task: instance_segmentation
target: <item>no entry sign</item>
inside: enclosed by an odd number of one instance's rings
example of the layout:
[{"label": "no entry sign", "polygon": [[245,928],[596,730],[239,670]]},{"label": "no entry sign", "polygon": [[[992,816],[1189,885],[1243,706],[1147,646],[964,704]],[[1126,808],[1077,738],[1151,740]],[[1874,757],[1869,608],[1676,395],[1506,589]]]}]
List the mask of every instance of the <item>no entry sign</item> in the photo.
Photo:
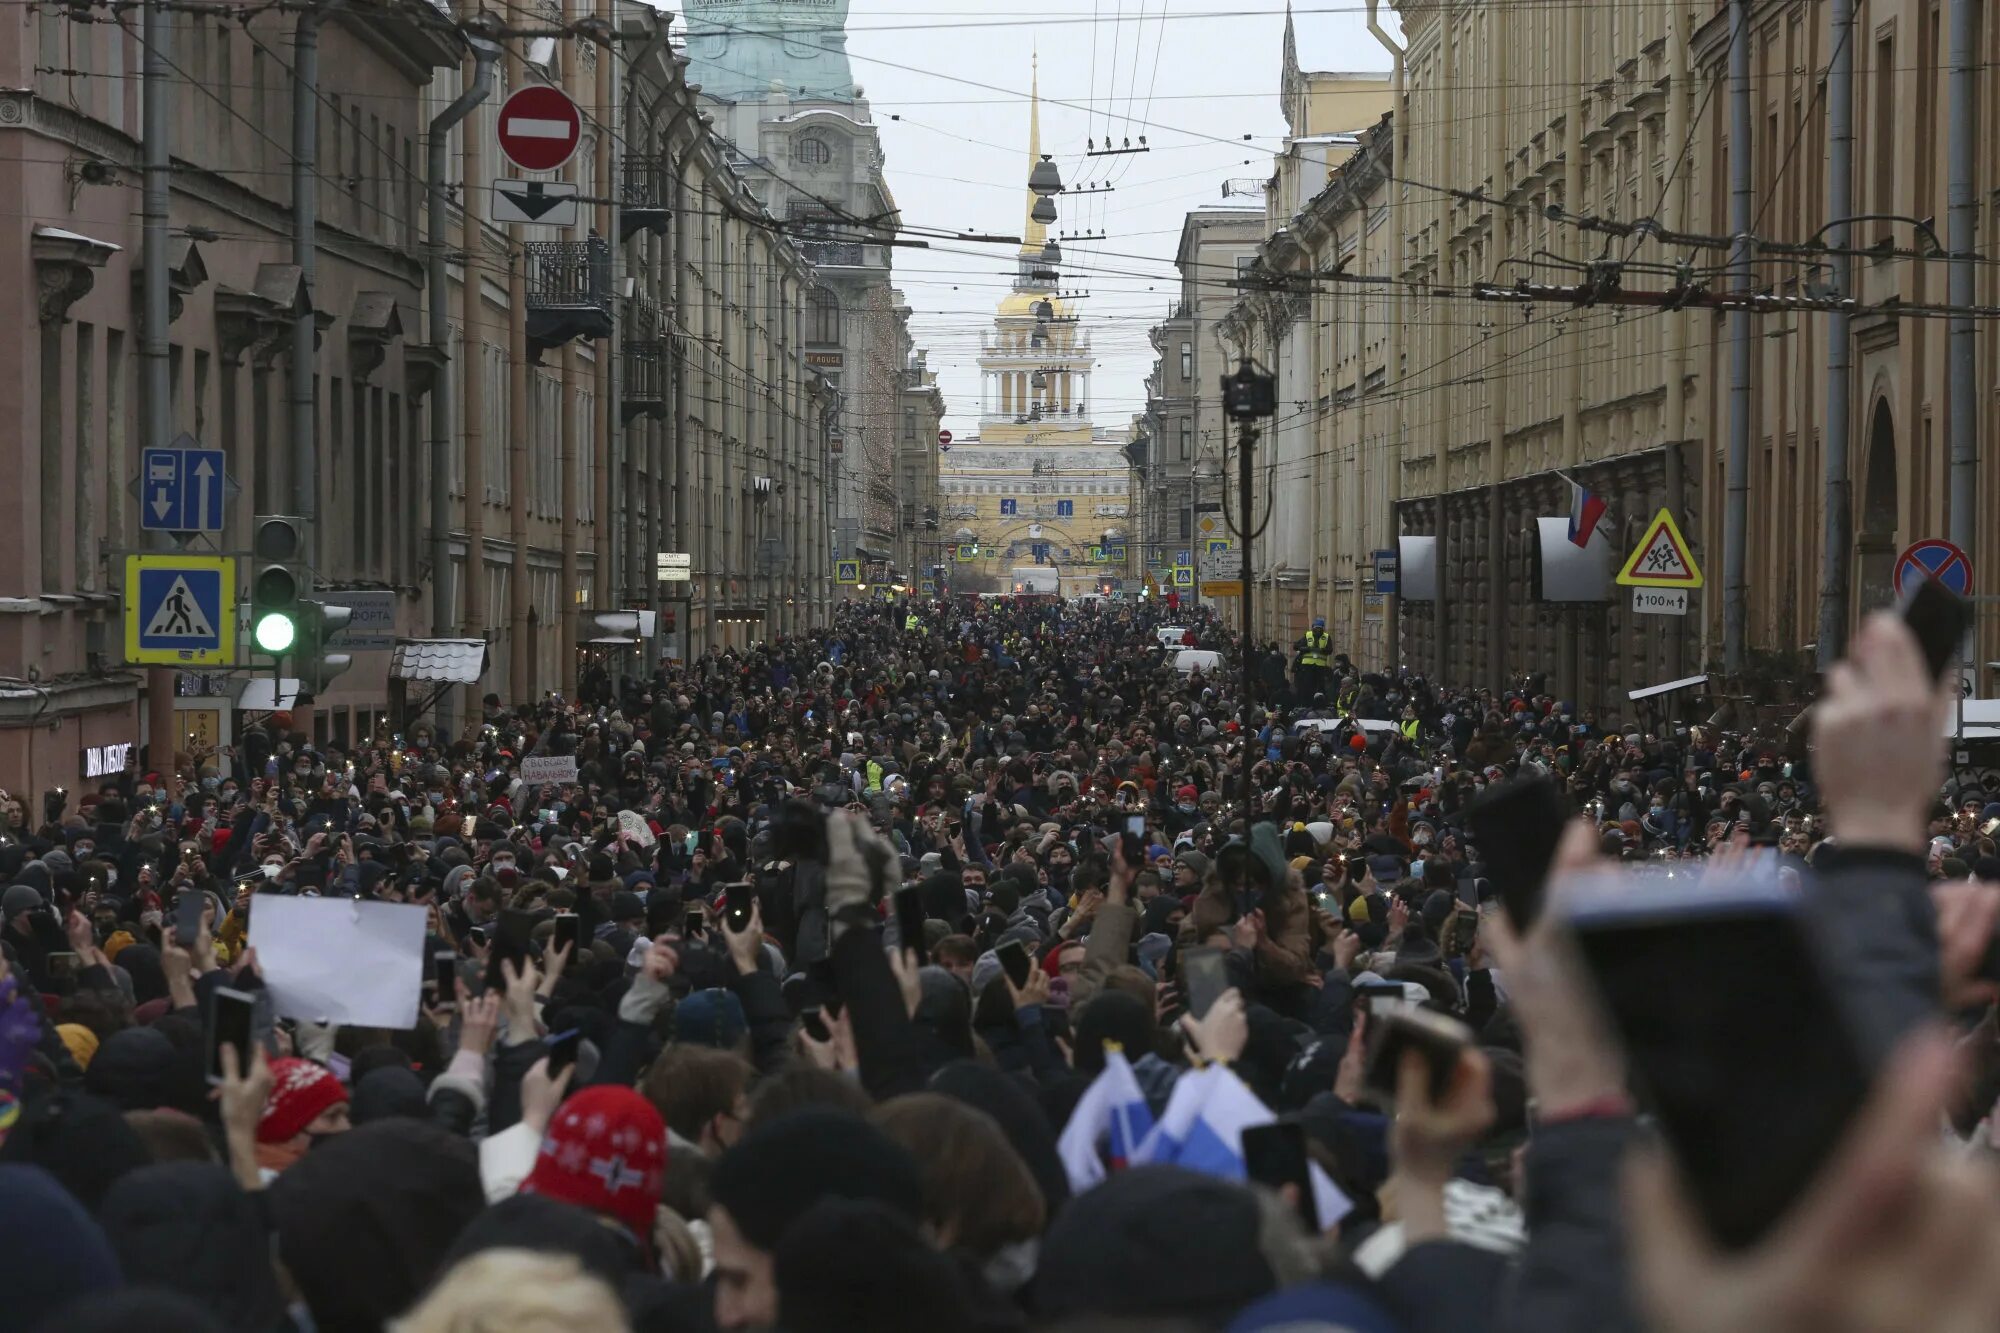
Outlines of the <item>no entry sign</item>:
[{"label": "no entry sign", "polygon": [[1962,596],[1970,595],[1973,572],[1966,552],[1952,542],[1941,539],[1924,539],[1906,548],[1898,558],[1894,572],[1894,586],[1897,594],[1902,595],[1910,578],[1921,575],[1933,578],[1944,587]]},{"label": "no entry sign", "polygon": [[507,98],[499,112],[498,143],[502,152],[515,166],[528,171],[552,171],[564,165],[576,151],[581,137],[581,116],[573,100],[558,88],[535,84],[518,90]]}]

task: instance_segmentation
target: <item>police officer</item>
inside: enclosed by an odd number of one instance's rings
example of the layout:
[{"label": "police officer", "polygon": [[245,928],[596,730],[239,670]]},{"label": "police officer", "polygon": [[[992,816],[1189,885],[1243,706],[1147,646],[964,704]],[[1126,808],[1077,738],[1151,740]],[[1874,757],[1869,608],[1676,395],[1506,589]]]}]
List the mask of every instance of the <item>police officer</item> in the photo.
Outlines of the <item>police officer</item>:
[{"label": "police officer", "polygon": [[1324,692],[1331,659],[1331,643],[1323,617],[1316,617],[1312,623],[1312,628],[1296,643],[1297,665],[1295,676],[1300,697]]}]

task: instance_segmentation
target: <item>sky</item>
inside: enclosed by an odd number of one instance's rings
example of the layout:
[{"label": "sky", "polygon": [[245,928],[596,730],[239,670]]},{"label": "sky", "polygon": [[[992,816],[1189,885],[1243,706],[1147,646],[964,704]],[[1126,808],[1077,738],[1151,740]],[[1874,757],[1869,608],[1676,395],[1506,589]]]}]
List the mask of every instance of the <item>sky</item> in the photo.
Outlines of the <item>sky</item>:
[{"label": "sky", "polygon": [[[880,130],[888,182],[907,226],[1019,236],[1023,223],[1031,59],[1039,55],[1042,150],[1054,157],[1071,192],[1057,199],[1059,218],[1052,228],[1064,251],[1065,287],[1090,293],[1078,309],[1096,351],[1093,416],[1100,427],[1124,426],[1143,407],[1144,379],[1155,357],[1146,335],[1170,308],[1179,286],[1173,260],[1185,212],[1221,199],[1224,181],[1260,182],[1285,130],[1280,98],[1284,0],[1024,0],[1016,9],[968,0],[852,0],[847,26],[850,64]],[[912,332],[938,376],[947,404],[946,426],[962,438],[978,430],[978,343],[1014,273],[1014,246],[932,241],[932,249],[897,249],[894,278],[913,311]],[[1364,0],[1298,0],[1293,9],[1301,64],[1311,70],[1386,70],[1389,56],[1366,32]],[[1137,144],[1143,134],[1150,152],[1090,158],[1088,144]],[[1102,230],[1103,240],[1071,239]]]}]

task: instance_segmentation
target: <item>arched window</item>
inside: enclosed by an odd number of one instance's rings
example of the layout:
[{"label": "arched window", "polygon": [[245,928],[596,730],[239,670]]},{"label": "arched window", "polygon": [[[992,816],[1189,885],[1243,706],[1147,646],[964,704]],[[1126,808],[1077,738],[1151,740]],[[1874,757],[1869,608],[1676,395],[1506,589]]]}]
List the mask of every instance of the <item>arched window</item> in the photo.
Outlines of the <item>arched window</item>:
[{"label": "arched window", "polygon": [[815,136],[805,136],[796,141],[796,158],[802,164],[814,166],[826,165],[832,161],[831,148],[825,140]]},{"label": "arched window", "polygon": [[811,293],[807,314],[805,341],[810,345],[837,345],[841,339],[841,311],[838,297],[831,291],[821,286]]}]

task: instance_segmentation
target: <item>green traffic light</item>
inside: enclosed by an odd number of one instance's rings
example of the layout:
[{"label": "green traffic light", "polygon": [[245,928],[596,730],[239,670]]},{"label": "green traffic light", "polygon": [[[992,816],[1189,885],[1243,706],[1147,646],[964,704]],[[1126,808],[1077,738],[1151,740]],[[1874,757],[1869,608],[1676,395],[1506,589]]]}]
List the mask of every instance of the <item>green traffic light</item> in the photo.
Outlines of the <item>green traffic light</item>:
[{"label": "green traffic light", "polygon": [[266,654],[277,655],[288,652],[293,646],[297,637],[297,626],[293,617],[285,614],[272,612],[263,616],[254,625],[253,635],[257,648]]}]

